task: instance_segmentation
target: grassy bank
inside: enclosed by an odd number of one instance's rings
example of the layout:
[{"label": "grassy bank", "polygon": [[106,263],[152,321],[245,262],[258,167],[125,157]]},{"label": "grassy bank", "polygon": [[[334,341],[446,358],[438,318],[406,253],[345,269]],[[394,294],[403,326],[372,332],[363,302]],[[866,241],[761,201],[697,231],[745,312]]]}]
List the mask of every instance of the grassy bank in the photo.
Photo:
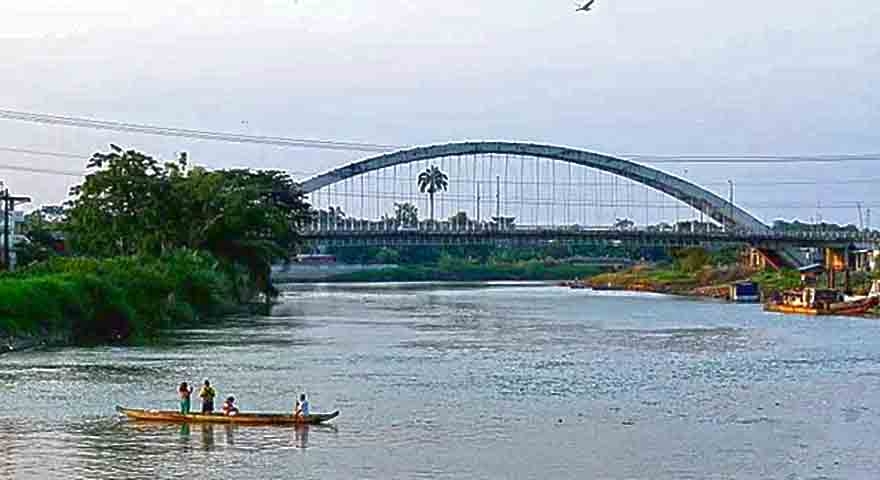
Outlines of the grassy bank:
[{"label": "grassy bank", "polygon": [[606,273],[592,277],[587,282],[592,288],[614,289],[692,295],[720,296],[721,292],[720,287],[734,281],[741,280],[749,277],[751,273],[735,265],[719,267],[704,266],[694,271],[685,271],[675,266],[651,266],[641,265],[622,272]]},{"label": "grassy bank", "polygon": [[757,283],[764,296],[777,292],[802,286],[799,273],[794,270],[752,272],[735,265],[720,267],[705,266],[694,272],[686,272],[674,266],[643,266],[635,267],[627,271],[601,274],[591,278],[587,282],[591,287],[688,295],[711,296],[726,296],[726,284],[741,280],[750,280]]},{"label": "grassy bank", "polygon": [[427,281],[526,281],[565,280],[575,278],[583,278],[595,275],[603,270],[599,267],[587,265],[555,264],[538,261],[533,261],[504,264],[476,264],[463,261],[457,262],[441,262],[435,265],[423,265],[403,266],[379,270],[363,271],[333,277],[330,281],[341,282],[404,282]]},{"label": "grassy bank", "polygon": [[786,290],[800,287],[802,284],[799,272],[795,270],[789,270],[775,271],[767,270],[753,274],[750,279],[759,285],[762,293],[765,297],[775,292],[780,292]]},{"label": "grassy bank", "polygon": [[192,325],[203,317],[217,314],[233,306],[238,295],[236,277],[207,254],[182,251],[163,257],[122,257],[100,260],[81,258],[56,258],[25,270],[0,276],[0,333],[9,336],[63,336],[77,342],[96,342],[122,340],[136,342],[148,339],[166,327]]}]

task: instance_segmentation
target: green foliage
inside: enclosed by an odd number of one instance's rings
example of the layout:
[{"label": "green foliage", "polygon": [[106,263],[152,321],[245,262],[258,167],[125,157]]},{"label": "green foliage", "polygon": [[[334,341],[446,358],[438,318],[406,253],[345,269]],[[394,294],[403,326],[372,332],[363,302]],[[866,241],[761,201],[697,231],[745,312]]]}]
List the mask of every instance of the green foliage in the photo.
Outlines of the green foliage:
[{"label": "green foliage", "polygon": [[693,276],[678,269],[657,269],[649,272],[648,277],[656,282],[667,283],[673,283],[690,282],[694,280]]},{"label": "green foliage", "polygon": [[426,192],[433,195],[435,193],[447,190],[448,186],[448,176],[433,164],[418,176],[418,184],[419,188],[422,193]]},{"label": "green foliage", "polygon": [[556,243],[540,247],[500,247],[489,245],[474,245],[453,247],[415,246],[393,248],[363,247],[335,247],[328,249],[327,253],[334,254],[341,263],[373,264],[385,262],[396,251],[397,264],[408,265],[435,265],[443,255],[447,255],[475,261],[479,263],[513,263],[531,260],[564,259],[575,256],[596,257],[630,258],[637,260],[643,258],[664,260],[668,258],[665,252],[659,249],[639,249],[620,246],[586,245],[568,245]]},{"label": "green foliage", "polygon": [[686,273],[693,273],[698,271],[709,264],[710,258],[709,254],[705,249],[698,247],[688,247],[673,252],[674,258],[675,256],[677,268]]},{"label": "green foliage", "polygon": [[710,262],[714,265],[734,265],[739,263],[742,255],[742,247],[728,246],[713,250],[710,254]]},{"label": "green foliage", "polygon": [[229,308],[233,289],[230,279],[219,270],[221,264],[208,254],[183,250],[172,252],[160,258],[145,256],[119,257],[105,260],[57,257],[17,272],[0,276],[0,298],[5,299],[0,306],[0,331],[16,333],[66,332],[78,341],[135,340],[147,338],[164,328],[189,324],[202,317],[217,314]]},{"label": "green foliage", "polygon": [[754,274],[750,279],[759,284],[762,291],[766,294],[796,288],[801,286],[801,280],[799,272],[795,270],[788,270],[776,271],[767,270]]},{"label": "green foliage", "polygon": [[588,277],[599,273],[601,269],[593,266],[575,265],[547,265],[539,261],[522,262],[508,265],[484,265],[452,259],[442,265],[430,266],[412,265],[380,270],[362,271],[333,277],[332,281],[357,282],[373,282],[396,281],[402,282],[417,281],[487,281],[491,280],[522,281],[538,281],[559,280]]},{"label": "green foliage", "polygon": [[430,220],[434,221],[434,195],[441,191],[446,191],[448,187],[448,176],[437,167],[432,165],[419,175],[417,180],[419,188],[422,193],[428,193],[430,198]]},{"label": "green foliage", "polygon": [[18,266],[22,267],[46,260],[56,255],[55,247],[57,242],[57,234],[64,227],[60,219],[63,215],[63,208],[55,206],[47,206],[26,215],[19,231],[27,239],[15,245]]},{"label": "green foliage", "polygon": [[772,226],[773,230],[791,232],[816,231],[822,231],[827,232],[831,231],[846,232],[856,232],[860,229],[853,224],[843,225],[823,222],[815,223],[806,223],[796,220],[789,222],[782,220],[775,220]]},{"label": "green foliage", "polygon": [[402,203],[394,203],[394,219],[398,225],[411,226],[417,225],[419,221],[418,216],[418,209],[414,204],[407,202]]},{"label": "green foliage", "polygon": [[384,247],[379,249],[379,251],[376,255],[376,261],[381,264],[398,264],[400,261],[400,254],[397,250],[390,248]]},{"label": "green foliage", "polygon": [[109,153],[96,153],[87,166],[96,170],[87,176],[84,183],[73,188],[66,228],[74,248],[78,253],[101,257],[140,255],[158,256],[181,248],[208,251],[221,260],[245,267],[259,291],[270,292],[269,274],[271,263],[286,256],[298,243],[297,227],[310,218],[311,213],[301,191],[286,173],[275,171],[226,170],[210,171],[200,168],[190,168],[184,154],[175,162],[162,163],[141,153],[112,146]]},{"label": "green foliage", "polygon": [[470,219],[465,211],[460,211],[450,217],[449,219],[449,223],[459,228],[464,228],[469,225]]}]

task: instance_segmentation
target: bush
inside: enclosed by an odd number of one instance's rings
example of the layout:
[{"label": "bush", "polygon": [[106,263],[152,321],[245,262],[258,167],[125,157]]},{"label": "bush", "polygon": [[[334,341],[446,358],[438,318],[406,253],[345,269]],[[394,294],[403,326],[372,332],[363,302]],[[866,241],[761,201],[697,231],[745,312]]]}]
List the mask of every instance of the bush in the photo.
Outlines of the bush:
[{"label": "bush", "polygon": [[766,271],[760,272],[752,276],[751,280],[758,284],[763,294],[767,295],[773,292],[783,291],[788,289],[792,289],[801,286],[801,281],[799,272],[795,270],[785,270],[781,271]]},{"label": "bush", "polygon": [[232,280],[223,273],[219,263],[211,255],[190,251],[178,251],[160,258],[142,257],[120,257],[103,260],[57,257],[17,272],[0,276],[0,332],[37,334],[57,331],[66,332],[79,341],[101,341],[126,339],[136,341],[153,336],[160,330],[174,326],[189,325],[203,317],[216,314],[231,306],[234,288]]},{"label": "bush", "polygon": [[692,247],[679,250],[674,253],[677,265],[680,270],[687,273],[693,273],[698,271],[708,264],[710,260],[710,256],[705,249],[697,247]]}]

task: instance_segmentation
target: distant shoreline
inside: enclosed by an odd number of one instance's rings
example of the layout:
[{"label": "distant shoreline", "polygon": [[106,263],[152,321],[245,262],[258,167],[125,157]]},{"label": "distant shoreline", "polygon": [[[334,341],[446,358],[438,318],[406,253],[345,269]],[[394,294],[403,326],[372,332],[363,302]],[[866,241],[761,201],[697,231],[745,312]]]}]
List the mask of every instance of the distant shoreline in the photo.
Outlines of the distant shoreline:
[{"label": "distant shoreline", "polygon": [[414,265],[398,266],[385,268],[360,270],[321,278],[285,279],[277,278],[278,283],[346,283],[401,282],[465,282],[498,281],[562,281],[577,278],[588,278],[607,270],[604,268],[591,265],[572,265],[564,264],[548,265],[541,262],[528,262],[523,264],[507,265],[457,265],[453,267]]}]

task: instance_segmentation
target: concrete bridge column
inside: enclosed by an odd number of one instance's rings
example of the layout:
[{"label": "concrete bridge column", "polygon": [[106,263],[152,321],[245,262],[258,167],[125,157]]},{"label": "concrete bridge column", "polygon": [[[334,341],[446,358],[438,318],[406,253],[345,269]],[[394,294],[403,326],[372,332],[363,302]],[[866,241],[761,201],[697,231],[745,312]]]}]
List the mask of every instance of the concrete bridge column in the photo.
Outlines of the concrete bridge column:
[{"label": "concrete bridge column", "polygon": [[824,263],[825,269],[828,279],[828,288],[835,288],[837,283],[837,277],[839,273],[844,273],[845,282],[848,289],[849,279],[849,261],[846,249],[826,247],[824,250]]}]

